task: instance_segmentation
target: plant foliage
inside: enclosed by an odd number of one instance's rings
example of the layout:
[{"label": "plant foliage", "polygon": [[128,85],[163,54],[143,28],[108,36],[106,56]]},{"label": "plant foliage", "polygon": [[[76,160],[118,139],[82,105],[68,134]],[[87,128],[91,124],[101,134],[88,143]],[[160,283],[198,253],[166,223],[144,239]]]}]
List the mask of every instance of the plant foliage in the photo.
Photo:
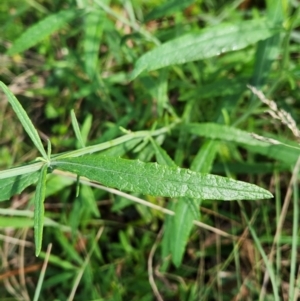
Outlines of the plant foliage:
[{"label": "plant foliage", "polygon": [[[47,1],[1,1],[0,18],[3,30],[0,35],[1,58],[0,90],[0,227],[4,238],[0,245],[5,283],[0,289],[1,296],[18,300],[181,300],[281,300],[287,295],[291,301],[297,299],[298,225],[298,191],[297,187],[299,147],[293,136],[299,123],[299,60],[297,55],[299,39],[299,6],[296,1],[255,1],[175,0],[169,1],[113,0]],[[38,275],[42,258],[48,267]],[[12,278],[16,271],[23,273],[20,277]],[[272,108],[272,101],[259,101],[261,97],[274,100]],[[10,241],[21,246],[11,248]]]}]

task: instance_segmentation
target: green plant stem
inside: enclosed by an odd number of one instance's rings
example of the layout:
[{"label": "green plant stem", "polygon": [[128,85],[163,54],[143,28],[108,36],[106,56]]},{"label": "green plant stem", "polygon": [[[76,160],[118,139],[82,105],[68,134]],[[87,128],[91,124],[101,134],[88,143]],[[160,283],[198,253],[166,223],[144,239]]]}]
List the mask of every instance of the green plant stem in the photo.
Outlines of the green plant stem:
[{"label": "green plant stem", "polygon": [[72,151],[62,154],[53,156],[52,160],[50,161],[54,161],[65,158],[76,157],[84,155],[90,154],[106,149],[123,143],[133,139],[140,138],[144,138],[153,136],[157,136],[168,132],[179,123],[179,120],[171,124],[160,129],[153,131],[142,131],[134,132],[127,134],[123,136],[107,142],[91,146],[86,147],[78,150]]},{"label": "green plant stem", "polygon": [[31,164],[29,164],[25,166],[14,168],[6,170],[0,171],[0,179],[3,179],[11,177],[25,174],[34,172],[40,170],[45,163],[44,161],[40,161],[42,162],[38,162]]},{"label": "green plant stem", "polygon": [[44,165],[41,170],[35,193],[35,199],[34,204],[35,202],[34,217],[34,236],[36,251],[35,250],[36,256],[38,256],[41,250],[42,244],[43,231],[44,223],[44,202],[46,189],[47,169],[47,165]]}]

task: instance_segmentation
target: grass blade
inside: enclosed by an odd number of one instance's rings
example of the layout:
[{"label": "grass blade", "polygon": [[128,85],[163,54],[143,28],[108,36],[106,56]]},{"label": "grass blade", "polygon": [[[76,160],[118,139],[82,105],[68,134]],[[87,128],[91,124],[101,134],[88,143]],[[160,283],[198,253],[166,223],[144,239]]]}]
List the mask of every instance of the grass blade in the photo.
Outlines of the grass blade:
[{"label": "grass blade", "polygon": [[[174,203],[169,203],[169,207],[175,212],[175,216],[166,216],[164,224],[164,231],[162,239],[162,255],[164,259],[168,254],[172,254],[172,261],[177,268],[181,264],[186,245],[188,241],[189,235],[192,228],[194,219],[198,220],[199,216],[198,201],[196,202],[190,198],[180,198]],[[154,139],[151,139],[152,144],[155,151],[156,156],[156,160],[161,164],[171,167],[176,167],[176,165],[173,161],[169,156],[167,152],[158,145]]]},{"label": "grass blade", "polygon": [[131,79],[136,78],[141,72],[155,70],[164,67],[176,64],[181,64],[192,61],[199,60],[219,55],[226,52],[242,49],[259,41],[268,38],[278,32],[278,28],[266,22],[267,21],[262,19],[260,20],[252,20],[234,24],[222,24],[218,26],[204,30],[200,33],[188,34],[179,38],[170,41],[141,56],[136,63],[135,68],[131,76]]},{"label": "grass blade", "polygon": [[32,26],[27,30],[14,42],[12,47],[7,51],[7,55],[13,55],[21,52],[35,45],[46,37],[62,27],[65,23],[75,17],[79,12],[75,10],[63,10],[58,13],[51,15],[47,17],[41,21]]},{"label": "grass blade", "polygon": [[266,142],[260,141],[253,138],[249,132],[243,131],[233,127],[225,125],[213,123],[192,123],[183,126],[185,130],[192,134],[193,134],[213,139],[220,139],[234,142],[243,144],[252,145],[256,147],[268,147],[270,144]]},{"label": "grass blade", "polygon": [[171,167],[177,167],[177,166],[166,151],[152,138],[150,140],[152,144],[155,154],[156,160],[159,164],[164,165]]},{"label": "grass blade", "polygon": [[130,133],[112,140],[98,144],[90,146],[77,150],[61,154],[55,155],[55,160],[59,159],[72,157],[76,157],[85,155],[101,151],[106,150],[115,146],[134,140],[145,138],[148,136],[158,136],[162,134],[167,133],[174,127],[176,126],[179,121],[175,121],[175,122],[169,125],[154,131],[146,131],[130,132]]},{"label": "grass blade", "polygon": [[192,229],[194,220],[198,221],[200,217],[199,210],[199,201],[191,198],[179,198],[174,208],[175,216],[167,217],[173,221],[169,224],[171,228],[168,232],[171,237],[169,242],[170,244],[169,248],[171,252],[172,256],[172,260],[175,266],[178,267],[181,265],[186,246],[188,242],[190,233]]},{"label": "grass blade", "polygon": [[77,139],[79,143],[81,148],[85,147],[85,145],[83,141],[79,126],[74,110],[71,110],[71,120],[73,128],[74,131]]},{"label": "grass blade", "polygon": [[43,157],[43,158],[47,160],[47,155],[44,148],[40,138],[34,126],[29,118],[27,114],[18,100],[12,93],[4,83],[0,81],[0,86],[3,90],[6,95],[8,100],[17,116],[26,132],[27,132],[32,141],[39,151]]},{"label": "grass blade", "polygon": [[[280,40],[281,38],[279,32],[277,34],[265,40],[258,43],[255,58],[255,63],[253,75],[252,80],[252,84],[257,87],[262,86],[265,82],[270,72],[272,64],[280,52],[281,45],[280,44]],[[284,19],[284,11],[282,1],[267,1],[267,11],[268,9],[267,17],[270,23],[276,24],[280,25]]]},{"label": "grass blade", "polygon": [[52,161],[52,167],[87,177],[91,180],[98,181],[109,187],[114,187],[119,189],[153,195],[172,197],[185,197],[200,198],[214,200],[229,200],[246,199],[253,200],[258,199],[271,198],[272,194],[266,190],[254,185],[218,176],[201,174],[184,169],[158,165],[157,163],[144,163],[140,161],[135,161],[99,155],[90,155],[77,158],[69,158]]},{"label": "grass blade", "polygon": [[84,49],[84,57],[85,71],[89,76],[91,81],[94,80],[95,76],[98,72],[99,56],[98,52],[100,43],[101,43],[101,39],[103,31],[103,21],[105,18],[103,11],[99,10],[95,10],[88,13],[85,18],[85,25],[84,27],[85,33],[83,45]]},{"label": "grass blade", "polygon": [[[166,216],[164,224],[164,231],[162,239],[162,253],[163,259],[170,254],[172,254],[172,261],[176,267],[180,266],[191,229],[192,229],[194,219],[199,220],[199,213],[198,204],[193,199],[189,198],[180,198],[174,203],[169,203],[169,208],[175,212],[175,216]],[[154,139],[151,139],[152,144],[155,151],[156,159],[160,164],[165,165],[171,167],[177,167],[166,151],[159,146]]]},{"label": "grass blade", "polygon": [[35,199],[34,204],[35,202],[34,219],[34,227],[35,249],[35,255],[38,256],[41,250],[43,233],[44,219],[44,203],[46,187],[47,170],[48,166],[45,163],[40,172],[35,194]]},{"label": "grass blade", "polygon": [[[193,226],[194,220],[200,220],[199,206],[202,200],[197,200],[189,198],[180,198],[177,203],[175,209],[175,214],[174,221],[172,227],[173,229],[172,234],[172,259],[175,266],[179,267],[182,261],[185,249],[191,230]],[[195,157],[193,161],[191,166],[191,170],[204,173],[209,173],[217,152],[219,144],[218,142],[211,140],[206,142],[205,142]]]}]

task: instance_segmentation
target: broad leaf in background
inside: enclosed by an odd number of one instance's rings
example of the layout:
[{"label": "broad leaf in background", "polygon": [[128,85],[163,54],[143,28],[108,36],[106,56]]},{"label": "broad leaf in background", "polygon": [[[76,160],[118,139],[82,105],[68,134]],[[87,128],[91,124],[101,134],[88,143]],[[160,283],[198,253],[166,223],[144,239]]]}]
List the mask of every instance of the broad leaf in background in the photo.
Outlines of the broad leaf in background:
[{"label": "broad leaf in background", "polygon": [[[191,123],[183,126],[187,132],[203,137],[214,139],[218,139],[232,142],[237,143],[254,153],[258,153],[285,163],[289,165],[295,165],[297,161],[299,154],[299,149],[290,148],[285,145],[281,144],[273,144],[255,139],[249,133],[230,126],[212,123]],[[293,147],[294,145],[292,141],[288,143]]]},{"label": "broad leaf in background", "polygon": [[20,193],[26,188],[32,184],[34,184],[38,179],[40,171],[36,171],[32,173],[15,176],[14,176],[7,178],[0,179],[0,201],[4,201],[9,199],[12,196]]},{"label": "broad leaf in background", "polygon": [[188,101],[194,99],[198,99],[201,95],[201,99],[217,97],[223,96],[231,96],[236,95],[239,90],[241,94],[244,93],[246,87],[249,82],[249,78],[244,78],[238,77],[240,78],[226,79],[228,78],[217,80],[219,79],[215,79],[212,83],[210,83],[203,85],[196,86],[185,93],[178,98],[182,101]]},{"label": "broad leaf in background", "polygon": [[91,180],[100,182],[107,186],[129,191],[157,196],[176,197],[188,197],[215,200],[238,200],[245,199],[252,200],[268,198],[272,198],[272,194],[266,190],[255,185],[250,184],[218,176],[201,174],[185,169],[162,166],[155,163],[144,163],[140,161],[135,161],[99,155],[86,155],[86,156],[71,158],[53,160],[51,164],[53,168],[71,172],[88,178]]},{"label": "broad leaf in background", "polygon": [[242,49],[259,41],[270,37],[279,32],[279,29],[272,24],[270,24],[263,19],[252,20],[234,24],[221,24],[215,27],[203,30],[200,33],[188,34],[176,39],[170,41],[150,51],[139,58],[131,75],[131,79],[136,78],[142,71],[149,71],[176,64],[182,64],[187,62],[199,60],[219,55],[226,52]]},{"label": "broad leaf in background", "polygon": [[65,25],[69,21],[78,15],[78,10],[63,10],[58,13],[51,15],[43,19],[29,28],[14,42],[12,46],[7,52],[8,55],[13,55],[21,52],[35,45],[45,38],[53,33]]}]

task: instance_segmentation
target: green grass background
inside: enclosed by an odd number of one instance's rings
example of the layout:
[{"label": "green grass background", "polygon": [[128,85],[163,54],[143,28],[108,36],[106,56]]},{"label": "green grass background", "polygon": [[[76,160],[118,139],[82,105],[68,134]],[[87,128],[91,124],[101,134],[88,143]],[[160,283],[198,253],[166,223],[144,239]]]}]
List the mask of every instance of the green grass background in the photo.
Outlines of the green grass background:
[{"label": "green grass background", "polygon": [[[45,205],[46,216],[42,252],[38,259],[34,255],[32,217],[34,186],[1,203],[0,281],[0,300],[283,300],[297,300],[300,286],[299,265],[297,162],[299,150],[280,145],[263,146],[244,133],[251,132],[297,147],[299,143],[287,126],[267,113],[268,107],[247,89],[247,84],[255,85],[299,123],[299,85],[300,79],[299,56],[299,2],[286,0],[248,1],[185,0],[179,1],[140,0],[14,1],[3,0],[0,4],[0,80],[6,83],[22,104],[43,140],[51,139],[53,154],[81,147],[71,127],[70,111],[74,108],[86,146],[108,141],[122,135],[121,127],[131,131],[148,130],[163,127],[180,118],[181,124],[169,133],[139,144],[129,143],[120,148],[110,150],[110,154],[145,161],[159,161],[158,154],[168,153],[160,160],[178,166],[230,177],[264,187],[274,194],[274,199],[258,201],[226,202],[202,200],[201,204],[190,202],[195,214],[188,211],[184,219],[174,222],[179,235],[166,231],[173,218],[157,210],[136,202],[128,195],[82,185],[77,197],[75,179],[54,174],[48,175]],[[2,94],[0,101],[0,169],[5,169],[34,159],[38,154]],[[254,42],[260,31],[242,29],[235,38],[222,36],[222,30],[229,25],[237,28],[249,20],[269,24],[278,30],[269,37]],[[182,36],[178,49],[171,44],[170,52],[178,54],[178,62],[162,68],[154,67],[165,62],[160,46]],[[152,204],[179,212],[183,211],[181,201],[135,195]],[[173,264],[169,249],[182,250],[183,257]],[[195,37],[207,30],[209,41],[194,45]],[[42,266],[51,243],[52,248],[44,272]],[[185,231],[189,219],[196,219],[198,223]],[[145,58],[146,64],[139,58],[155,49],[154,55]],[[238,43],[245,40],[247,45],[236,50]],[[193,51],[198,58],[186,61]],[[221,41],[229,46],[220,50]],[[180,47],[190,45],[185,53]]]}]

